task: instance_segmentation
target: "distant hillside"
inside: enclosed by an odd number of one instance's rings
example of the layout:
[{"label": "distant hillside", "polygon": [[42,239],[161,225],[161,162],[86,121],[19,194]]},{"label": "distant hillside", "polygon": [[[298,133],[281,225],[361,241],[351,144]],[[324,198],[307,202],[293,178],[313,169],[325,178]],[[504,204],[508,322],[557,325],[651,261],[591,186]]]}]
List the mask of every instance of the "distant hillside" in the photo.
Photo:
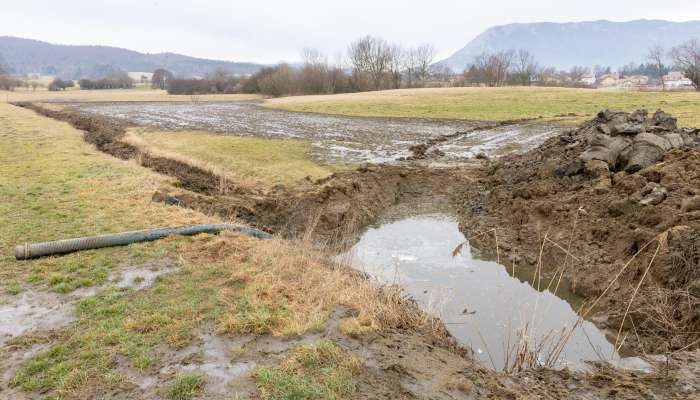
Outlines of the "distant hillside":
[{"label": "distant hillside", "polygon": [[173,53],[146,54],[119,48],[103,46],[83,46],[57,45],[39,41],[14,37],[0,36],[0,62],[14,74],[40,73],[46,75],[56,75],[66,79],[92,78],[101,77],[114,70],[150,72],[158,68],[166,68],[180,77],[202,76],[217,69],[223,69],[232,73],[246,74],[255,72],[261,68],[260,64],[201,59]]},{"label": "distant hillside", "polygon": [[567,69],[575,65],[590,66],[596,65],[618,67],[633,62],[644,62],[650,45],[661,44],[668,48],[679,44],[693,37],[700,37],[700,20],[680,23],[657,20],[639,20],[627,22],[598,21],[573,23],[537,23],[513,24],[493,27],[482,33],[450,57],[440,62],[456,71],[461,71],[478,55],[486,51],[495,51],[515,49],[525,49],[530,51],[540,64],[560,68]]}]

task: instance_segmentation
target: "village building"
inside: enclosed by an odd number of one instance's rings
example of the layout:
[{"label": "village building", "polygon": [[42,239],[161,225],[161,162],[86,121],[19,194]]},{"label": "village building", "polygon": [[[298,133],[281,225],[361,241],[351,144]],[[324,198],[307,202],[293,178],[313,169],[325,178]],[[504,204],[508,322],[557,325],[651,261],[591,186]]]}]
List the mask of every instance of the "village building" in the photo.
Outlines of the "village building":
[{"label": "village building", "polygon": [[663,85],[666,88],[674,89],[691,88],[694,86],[691,80],[686,77],[683,72],[677,71],[673,71],[666,75],[662,77]]},{"label": "village building", "polygon": [[613,73],[609,74],[605,74],[600,76],[597,81],[598,86],[603,87],[613,87],[618,85],[620,77],[618,73]]},{"label": "village building", "polygon": [[591,86],[595,85],[597,81],[597,80],[594,74],[587,74],[589,75],[584,75],[580,80],[580,82],[586,85]]}]

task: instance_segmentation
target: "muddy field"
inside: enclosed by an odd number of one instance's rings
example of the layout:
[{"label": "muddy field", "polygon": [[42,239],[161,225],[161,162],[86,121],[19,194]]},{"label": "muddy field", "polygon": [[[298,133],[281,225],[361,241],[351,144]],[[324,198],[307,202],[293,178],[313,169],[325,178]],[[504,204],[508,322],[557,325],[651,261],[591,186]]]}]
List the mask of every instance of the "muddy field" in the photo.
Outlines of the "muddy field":
[{"label": "muddy field", "polygon": [[[508,398],[530,395],[546,398],[566,398],[573,393],[580,398],[686,398],[698,389],[698,281],[698,215],[700,211],[698,131],[681,131],[663,121],[620,114],[609,118],[603,115],[577,129],[549,139],[545,131],[519,139],[528,146],[544,143],[531,151],[496,159],[482,158],[468,166],[455,163],[438,168],[410,162],[362,168],[292,188],[249,191],[232,186],[221,190],[218,178],[205,171],[167,159],[146,159],[120,140],[125,126],[112,121],[65,111],[54,111],[33,107],[41,113],[67,121],[86,132],[86,140],[117,157],[139,159],[143,165],[180,180],[176,187],[162,187],[152,199],[229,218],[234,217],[287,238],[310,237],[334,250],[347,249],[362,230],[394,206],[416,202],[436,202],[455,212],[461,230],[480,259],[494,261],[509,267],[517,265],[533,267],[542,283],[547,277],[563,282],[586,303],[579,312],[606,332],[613,348],[646,358],[645,372],[615,369],[606,364],[592,365],[588,374],[553,371],[546,369],[530,370],[506,377],[466,363],[464,358],[439,346],[439,354],[427,355],[434,350],[424,337],[416,339],[400,329],[371,340],[351,340],[343,344],[365,354],[372,364],[372,375],[363,377],[361,395],[372,398],[372,385],[391,383],[384,398],[435,397],[436,390],[444,390],[437,398],[481,397]],[[602,135],[615,137],[621,129],[632,144],[647,129],[660,135],[683,134],[691,139],[675,149],[670,145],[650,164],[627,172],[616,161],[608,166],[580,159]],[[410,125],[409,135],[388,144],[391,160],[417,153],[408,150],[409,144],[427,143],[427,149],[457,146],[452,157],[489,150],[454,131],[479,128],[475,125],[463,128],[443,123],[409,121],[384,133],[387,137]],[[492,152],[514,147],[507,130],[521,125],[499,126],[500,135],[488,129],[472,133],[489,137]],[[218,362],[205,345],[201,368],[215,374],[237,374],[239,365],[223,372],[210,365]],[[333,319],[324,328],[323,335],[341,343],[346,339],[336,336]],[[113,117],[137,121],[138,111],[122,111]],[[431,372],[416,368],[417,362],[442,367]],[[148,119],[138,122],[173,129],[179,128]],[[336,118],[299,114],[293,118]],[[188,114],[200,104],[182,106]],[[353,118],[339,118],[334,121],[366,121]],[[90,109],[90,113],[100,113],[100,106]],[[323,132],[323,123],[311,131]],[[451,376],[448,383],[438,375]],[[253,355],[244,361],[257,362]],[[150,391],[148,381],[142,390]],[[323,138],[315,144],[322,148]]]},{"label": "muddy field", "polygon": [[[532,123],[517,123],[505,125],[470,121],[393,118],[369,118],[334,116],[321,114],[288,112],[263,108],[254,103],[238,102],[223,103],[199,103],[179,104],[157,103],[129,103],[81,104],[73,106],[80,111],[167,130],[205,130],[229,135],[303,139],[311,141],[315,149],[314,156],[324,162],[340,164],[385,163],[412,156],[411,146],[446,136],[451,136],[433,147],[441,152],[446,160],[472,157],[479,153],[491,155],[524,150],[537,146],[547,138],[561,131],[561,127],[552,124]],[[454,135],[457,131],[465,134]],[[479,132],[471,132],[478,127]]]}]

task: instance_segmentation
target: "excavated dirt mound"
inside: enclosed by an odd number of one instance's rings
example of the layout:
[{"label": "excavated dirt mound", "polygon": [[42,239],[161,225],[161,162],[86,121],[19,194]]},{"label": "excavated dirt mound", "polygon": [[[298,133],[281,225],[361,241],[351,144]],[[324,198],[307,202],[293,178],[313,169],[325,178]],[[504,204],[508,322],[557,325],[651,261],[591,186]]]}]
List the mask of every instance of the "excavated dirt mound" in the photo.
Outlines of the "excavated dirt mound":
[{"label": "excavated dirt mound", "polygon": [[579,128],[547,141],[542,146],[525,154],[508,156],[494,162],[487,162],[472,186],[464,187],[456,202],[461,202],[462,227],[484,253],[516,265],[541,265],[543,275],[550,277],[561,271],[573,290],[592,302],[600,296],[595,320],[616,334],[621,325],[626,347],[655,353],[697,346],[700,335],[700,268],[698,256],[700,221],[700,140],[697,130],[678,130],[673,118],[660,111],[650,118],[644,110],[632,113],[605,111]]}]

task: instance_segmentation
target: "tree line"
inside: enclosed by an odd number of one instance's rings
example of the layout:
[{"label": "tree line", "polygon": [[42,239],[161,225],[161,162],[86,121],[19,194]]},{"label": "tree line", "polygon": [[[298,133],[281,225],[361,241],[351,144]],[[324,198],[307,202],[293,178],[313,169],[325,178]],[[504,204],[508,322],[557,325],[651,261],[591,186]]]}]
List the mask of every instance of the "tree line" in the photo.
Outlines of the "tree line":
[{"label": "tree line", "polygon": [[344,54],[339,55],[332,63],[327,55],[318,50],[307,48],[302,51],[302,61],[300,66],[295,66],[285,63],[263,68],[252,76],[244,78],[229,76],[227,80],[222,76],[209,77],[199,80],[172,78],[166,88],[170,94],[192,94],[237,92],[256,93],[273,96],[304,94],[328,94],[424,86],[429,79],[440,74],[447,78],[446,69],[433,65],[437,52],[431,44],[423,44],[413,48],[405,48],[374,36],[366,36],[351,43]]},{"label": "tree line", "polygon": [[[559,70],[555,68],[540,65],[531,53],[525,50],[511,50],[507,51],[486,52],[476,57],[465,69],[463,73],[464,84],[486,86],[523,85],[523,86],[536,85],[584,86],[582,79],[588,75],[597,79],[606,74],[612,74],[612,67],[595,66],[591,69],[583,66],[575,66],[567,70]],[[700,91],[700,42],[696,39],[692,39],[667,51],[663,46],[657,45],[650,47],[645,62],[638,64],[634,63],[618,68],[617,72],[624,76],[644,75],[661,84],[662,78],[673,69],[681,71]]]},{"label": "tree line", "polygon": [[106,76],[100,79],[80,79],[78,83],[81,89],[86,90],[113,89],[126,89],[134,87],[134,81],[125,71],[115,71],[110,73]]},{"label": "tree line", "polygon": [[[173,73],[164,69],[154,71],[151,82],[153,88],[166,90],[170,93],[190,95],[213,93],[257,93],[270,96],[313,94],[327,94],[430,86],[503,86],[507,85],[584,86],[583,78],[587,76],[598,78],[612,73],[612,67],[598,66],[591,68],[577,65],[565,71],[542,65],[526,50],[495,51],[478,55],[459,75],[435,62],[436,48],[429,44],[406,48],[377,37],[367,35],[349,44],[344,52],[331,61],[327,55],[317,49],[303,49],[301,65],[280,64],[263,68],[255,74],[245,77],[218,70],[198,79],[183,79],[175,77]],[[631,63],[616,70],[622,76],[645,75],[658,82],[673,69],[681,71],[700,91],[700,41],[692,39],[668,50],[659,45],[649,48],[646,62],[639,64]],[[81,79],[78,83],[81,89],[108,89],[131,88],[135,84],[125,71],[113,70],[101,79]],[[30,85],[35,90],[39,83],[11,78],[0,65],[0,90],[13,90],[17,87]],[[74,85],[73,81],[57,78],[48,86],[48,90],[63,90]]]}]

